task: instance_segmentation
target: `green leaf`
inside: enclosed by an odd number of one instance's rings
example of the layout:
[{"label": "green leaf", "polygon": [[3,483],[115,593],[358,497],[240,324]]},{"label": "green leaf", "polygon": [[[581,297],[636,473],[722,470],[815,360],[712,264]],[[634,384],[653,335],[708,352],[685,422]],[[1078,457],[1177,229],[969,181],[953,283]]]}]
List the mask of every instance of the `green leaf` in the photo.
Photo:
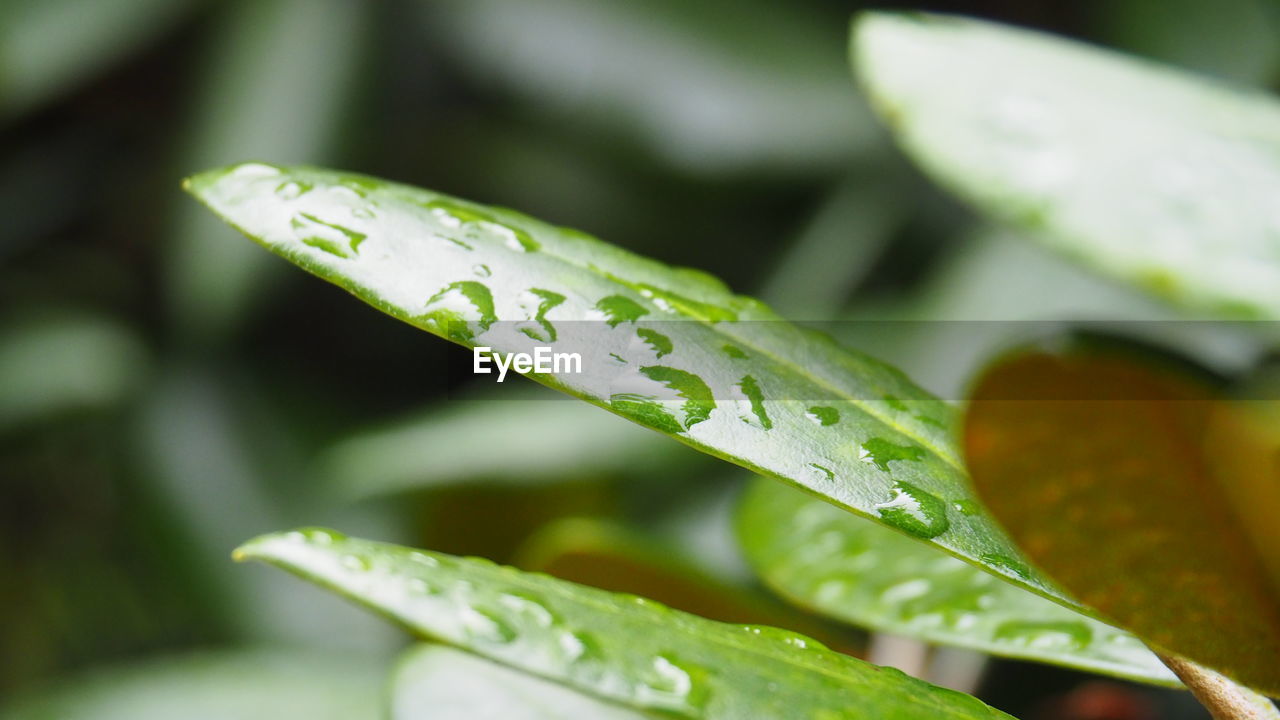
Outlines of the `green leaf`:
[{"label": "green leaf", "polygon": [[[546,525],[527,540],[517,556],[516,564],[524,570],[548,574],[561,579],[607,590],[644,596],[673,608],[711,619],[735,623],[769,625],[784,627],[803,633],[843,652],[849,650],[852,633],[833,632],[832,624],[816,621],[812,616],[778,602],[745,582],[735,582],[700,563],[691,562],[675,545],[611,522],[592,518],[567,518]],[[835,513],[848,516],[838,509],[828,506]]]},{"label": "green leaf", "polygon": [[[552,226],[510,211],[477,205],[416,188],[324,170],[245,164],[199,174],[186,182],[187,190],[258,243],[406,322],[464,345],[490,347],[502,352],[531,352],[539,346],[582,355],[582,373],[533,374],[534,379],[671,435],[697,449],[807,489],[850,511],[880,520],[1062,603],[1072,603],[1037,574],[1010,570],[1021,563],[993,564],[984,558],[1017,558],[1019,553],[986,515],[958,513],[954,508],[974,501],[949,433],[954,413],[895,369],[838,345],[827,336],[790,325],[758,301],[733,294],[711,276],[643,259],[571,230]],[[639,330],[658,332],[670,341],[671,351],[659,350]],[[540,292],[551,292],[564,299],[548,310]]]},{"label": "green leaf", "polygon": [[448,487],[476,480],[523,486],[564,482],[605,474],[643,477],[671,471],[682,462],[701,457],[620,419],[607,416],[539,388],[537,396],[524,394],[515,388],[501,388],[507,392],[457,400],[416,417],[358,433],[342,440],[321,454],[317,475],[345,496],[366,497],[420,489]]},{"label": "green leaf", "polygon": [[1108,273],[1182,304],[1234,316],[1280,318],[1280,222],[1276,198],[1280,196],[1280,102],[1260,92],[1230,89],[1202,78],[1069,41],[977,21],[942,16],[862,14],[853,30],[853,60],[858,76],[899,143],[930,175],[987,214],[1030,231],[1039,239]]},{"label": "green leaf", "polygon": [[1226,402],[1210,380],[1182,364],[1129,346],[1091,341],[1055,343],[1056,350],[1034,349],[1009,355],[992,366],[975,384],[965,424],[966,454],[983,501],[1027,550],[1032,559],[1079,598],[1168,654],[1181,655],[1267,693],[1280,695],[1280,547],[1274,516],[1280,497],[1274,468],[1279,445],[1274,399]]},{"label": "green leaf", "polygon": [[149,357],[142,341],[132,329],[107,317],[77,314],[58,317],[31,318],[18,322],[7,322],[0,329],[0,432],[71,413],[108,407],[124,401],[139,384],[148,369]]},{"label": "green leaf", "polygon": [[933,643],[965,647],[1007,657],[1046,662],[1140,681],[1176,685],[1178,680],[1138,638],[996,579],[978,569],[775,482],[759,478],[743,499],[738,518],[739,539],[750,561],[770,587],[799,606],[870,629],[918,638]]},{"label": "green leaf", "polygon": [[10,699],[0,711],[0,720],[191,720],[375,720],[382,717],[379,711],[384,661],[361,655],[332,655],[298,651],[258,650],[221,652],[170,657],[106,669],[56,684],[38,695]]},{"label": "green leaf", "polygon": [[655,716],[616,705],[446,646],[423,644],[406,652],[391,678],[390,720],[473,720],[478,717],[512,720],[563,720],[573,718],[597,720],[644,720]]},{"label": "green leaf", "polygon": [[198,4],[193,0],[7,0],[0,8],[0,121],[7,120],[33,108],[91,76],[111,66],[114,61],[143,48],[146,42],[174,24]]},{"label": "green leaf", "polygon": [[[255,0],[219,5],[224,13],[201,79],[181,162],[197,168],[231,157],[264,158],[282,162],[312,162],[323,160],[331,150],[346,112],[350,111],[369,16],[368,4],[341,0]],[[263,288],[269,264],[242,244],[231,242],[227,228],[185,203],[173,217],[166,269],[169,319],[183,339],[212,346],[233,329]]]},{"label": "green leaf", "polygon": [[1007,717],[970,696],[929,685],[889,668],[881,668],[826,649],[802,636],[776,629],[722,624],[672,610],[636,596],[619,595],[497,565],[480,559],[467,559],[345,537],[331,531],[313,529],[259,537],[236,550],[236,558],[268,561],[359,602],[424,637],[452,645],[515,668],[619,704],[676,717],[735,720],[746,717],[893,718],[995,718]]},{"label": "green leaf", "polygon": [[781,5],[765,0],[707,0],[694,4],[677,0],[651,0],[641,4],[576,0],[469,0],[449,2],[422,2],[430,44],[454,53],[458,68],[487,87],[509,90],[526,104],[552,117],[571,116],[574,127],[601,129],[615,142],[633,140],[642,145],[646,155],[701,174],[740,172],[802,174],[838,172],[847,167],[851,156],[864,156],[875,150],[874,122],[867,107],[848,89],[842,61],[843,41],[835,12],[825,18],[812,6]]}]

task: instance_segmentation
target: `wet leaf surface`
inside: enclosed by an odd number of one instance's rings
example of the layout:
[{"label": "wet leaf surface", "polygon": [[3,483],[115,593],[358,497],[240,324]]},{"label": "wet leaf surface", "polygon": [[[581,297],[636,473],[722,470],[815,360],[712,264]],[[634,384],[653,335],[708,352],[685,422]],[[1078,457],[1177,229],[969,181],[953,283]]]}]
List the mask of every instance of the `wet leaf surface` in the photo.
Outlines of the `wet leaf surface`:
[{"label": "wet leaf surface", "polygon": [[995,24],[947,16],[874,13],[861,16],[853,31],[853,63],[861,83],[900,145],[928,174],[982,211],[1017,226],[1063,252],[1175,302],[1228,316],[1280,318],[1280,102],[1263,92],[1238,89],[1108,50]]},{"label": "wet leaf surface", "polygon": [[971,697],[924,683],[891,668],[878,667],[829,650],[802,636],[775,628],[722,624],[686,614],[635,596],[615,594],[491,563],[346,537],[332,531],[311,529],[259,537],[236,550],[236,558],[267,561],[356,601],[426,638],[452,645],[497,662],[617,704],[674,717],[737,720],[747,717],[806,717],[828,720],[880,717],[911,719],[1008,717]]}]

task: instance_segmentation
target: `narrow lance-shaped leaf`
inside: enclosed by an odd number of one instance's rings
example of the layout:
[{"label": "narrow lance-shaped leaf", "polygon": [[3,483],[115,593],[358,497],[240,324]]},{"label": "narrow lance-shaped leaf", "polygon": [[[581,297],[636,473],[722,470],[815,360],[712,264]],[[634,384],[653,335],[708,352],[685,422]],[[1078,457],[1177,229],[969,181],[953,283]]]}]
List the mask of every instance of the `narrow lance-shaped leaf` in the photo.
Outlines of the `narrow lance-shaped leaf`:
[{"label": "narrow lance-shaped leaf", "polygon": [[1275,452],[1280,443],[1273,415],[1259,420],[1250,406],[1261,404],[1274,412],[1275,400],[1227,403],[1206,378],[1134,349],[1095,342],[1060,343],[1056,351],[1033,349],[1004,358],[986,372],[975,386],[965,424],[965,444],[975,483],[988,506],[1039,565],[1077,596],[1166,652],[1186,657],[1267,693],[1280,694],[1280,569],[1274,535],[1277,494]]},{"label": "narrow lance-shaped leaf", "polygon": [[790,325],[756,300],[734,295],[711,276],[643,259],[572,230],[551,226],[515,212],[482,206],[407,186],[323,170],[246,164],[204,173],[189,179],[187,189],[221,216],[262,245],[400,319],[467,346],[531,354],[539,347],[581,354],[581,373],[566,368],[531,375],[537,380],[673,436],[698,449],[805,488],[835,504],[925,540],[1059,602],[1072,603],[1028,568],[1015,548],[985,514],[959,512],[974,502],[949,433],[953,412],[889,366],[843,348],[824,335]]},{"label": "narrow lance-shaped leaf", "polygon": [[738,720],[749,717],[806,717],[825,720],[883,717],[927,720],[1007,717],[970,696],[932,686],[893,669],[878,667],[829,650],[802,636],[771,628],[722,624],[682,613],[635,596],[619,595],[493,564],[341,536],[330,531],[310,530],[263,536],[237,549],[236,558],[268,561],[359,602],[427,638],[443,642],[614,703],[668,716],[708,720]]},{"label": "narrow lance-shaped leaf", "polygon": [[1002,656],[1046,662],[1146,682],[1174,685],[1178,682],[1169,669],[1134,636],[1003,582],[968,564],[842,511],[803,493],[762,478],[749,489],[738,514],[738,536],[748,558],[769,586],[799,606],[870,629],[918,638],[933,643],[966,647]]},{"label": "narrow lance-shaped leaf", "polygon": [[1031,235],[1106,272],[1185,305],[1235,315],[1277,318],[1280,310],[1280,101],[1261,92],[1236,90],[1190,74],[1051,36],[955,17],[874,13],[862,15],[853,32],[853,65],[872,102],[905,150],[933,177],[984,212],[1031,231]]}]

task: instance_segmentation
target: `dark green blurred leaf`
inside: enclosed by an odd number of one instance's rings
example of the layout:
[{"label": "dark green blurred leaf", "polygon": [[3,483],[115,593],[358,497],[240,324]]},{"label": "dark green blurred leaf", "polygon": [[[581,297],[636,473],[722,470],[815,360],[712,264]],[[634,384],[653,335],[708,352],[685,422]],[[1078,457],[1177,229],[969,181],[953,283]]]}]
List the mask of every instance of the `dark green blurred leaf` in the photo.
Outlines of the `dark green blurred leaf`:
[{"label": "dark green blurred leaf", "polygon": [[816,8],[747,0],[691,3],[669,0],[597,3],[589,0],[456,0],[426,3],[433,39],[456,52],[461,67],[491,84],[504,86],[530,103],[547,109],[556,117],[600,127],[639,140],[650,154],[660,156],[675,166],[703,172],[826,172],[843,170],[851,155],[869,150],[875,137],[869,114],[840,74],[842,46],[835,16],[825,23]]},{"label": "dark green blurred leaf", "polygon": [[[974,386],[965,424],[966,453],[976,486],[985,502],[1035,562],[1078,597],[1164,651],[1183,656],[1268,693],[1280,694],[1280,549],[1274,543],[1274,512],[1278,503],[1276,453],[1280,440],[1272,431],[1261,446],[1231,428],[1246,421],[1237,408],[1224,404],[1211,383],[1166,360],[1095,343],[1061,343],[1058,351],[1032,350],[1008,356],[990,367]],[[1236,467],[1239,473],[1219,473],[1218,464],[1246,451],[1252,461]],[[1211,426],[1219,426],[1209,444]]]},{"label": "dark green blurred leaf", "polygon": [[455,645],[479,655],[620,704],[677,717],[734,720],[750,717],[866,718],[996,718],[1007,717],[969,696],[935,687],[888,668],[880,668],[828,650],[802,636],[771,628],[725,625],[669,609],[634,596],[618,595],[488,563],[350,538],[322,529],[263,536],[239,548],[236,558],[268,561],[361,603],[425,637]]},{"label": "dark green blurred leaf", "polygon": [[193,176],[186,186],[191,193],[258,243],[408,323],[468,346],[531,353],[539,346],[582,355],[582,373],[537,374],[534,379],[668,434],[697,449],[806,488],[840,506],[926,540],[1010,580],[1065,603],[1071,603],[1036,574],[1009,569],[1023,566],[1016,550],[985,515],[956,513],[952,505],[973,502],[951,437],[952,408],[919,389],[897,370],[835,344],[829,337],[788,324],[758,301],[733,294],[711,276],[643,259],[572,230],[554,227],[514,212],[481,206],[416,188],[322,170],[244,164]]},{"label": "dark green blurred leaf", "polygon": [[932,643],[960,646],[1009,657],[1045,662],[1142,681],[1176,685],[1176,678],[1136,637],[1002,582],[972,566],[847,513],[793,489],[760,478],[745,497],[739,515],[739,540],[765,582],[794,603],[826,615],[874,630],[913,637]]},{"label": "dark green blurred leaf", "polygon": [[293,651],[255,651],[233,651],[160,659],[141,664],[108,669],[54,685],[40,695],[19,699],[0,710],[0,720],[258,720],[374,720],[381,717],[382,662],[363,656],[336,656]]},{"label": "dark green blurred leaf", "polygon": [[1209,4],[1198,0],[1110,0],[1097,4],[1098,21],[1102,34],[1110,45],[1237,82],[1264,86],[1275,78],[1280,65],[1280,17],[1269,11],[1268,4],[1275,5],[1275,0],[1218,0]]},{"label": "dark green blurred leaf", "polygon": [[1177,303],[1234,316],[1280,317],[1280,154],[1280,102],[1264,94],[1231,89],[1191,75],[1056,38],[982,22],[942,16],[866,14],[854,29],[854,64],[877,109],[905,150],[934,178],[987,213],[1028,230],[1053,247]]},{"label": "dark green blurred leaf", "polygon": [[138,50],[149,40],[171,26],[197,4],[195,0],[7,0],[0,8],[0,121],[7,120],[44,102],[107,67],[120,58]]},{"label": "dark green blurred leaf", "polygon": [[64,315],[9,324],[0,331],[0,431],[48,419],[71,412],[108,408],[124,401],[147,373],[149,363],[148,352],[133,330],[118,321],[93,315]]}]

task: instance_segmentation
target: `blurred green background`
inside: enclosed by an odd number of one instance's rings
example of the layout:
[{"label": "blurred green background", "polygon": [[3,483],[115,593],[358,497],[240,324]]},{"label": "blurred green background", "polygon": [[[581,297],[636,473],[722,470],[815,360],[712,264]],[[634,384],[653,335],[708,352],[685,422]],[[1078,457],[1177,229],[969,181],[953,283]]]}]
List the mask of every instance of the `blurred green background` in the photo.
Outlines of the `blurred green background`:
[{"label": "blurred green background", "polygon": [[[701,267],[796,319],[1013,320],[1078,315],[1164,320],[1172,312],[984,224],[913,171],[874,122],[846,68],[847,21],[861,4],[834,0],[5,0],[0,5],[0,629],[0,717],[73,717],[214,717],[261,718],[378,717],[383,672],[407,638],[335,599],[264,568],[232,566],[229,550],[252,535],[302,523],[519,564],[597,585],[641,593],[720,619],[785,624],[865,656],[866,637],[781,607],[756,587],[734,549],[728,521],[743,474],[593,408],[556,399],[530,383],[497,387],[467,379],[459,350],[374,311],[244,242],[178,190],[182,175],[241,160],[332,165],[521,210],[673,264]],[[985,1],[912,4],[1052,30],[1260,88],[1280,85],[1280,7],[1269,0]],[[1177,695],[1098,681],[1063,670],[1001,662],[953,682],[1024,718],[1139,718],[1196,710]],[[951,397],[999,338],[917,331],[905,324],[862,348],[900,364],[930,389]]]}]

